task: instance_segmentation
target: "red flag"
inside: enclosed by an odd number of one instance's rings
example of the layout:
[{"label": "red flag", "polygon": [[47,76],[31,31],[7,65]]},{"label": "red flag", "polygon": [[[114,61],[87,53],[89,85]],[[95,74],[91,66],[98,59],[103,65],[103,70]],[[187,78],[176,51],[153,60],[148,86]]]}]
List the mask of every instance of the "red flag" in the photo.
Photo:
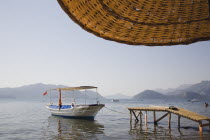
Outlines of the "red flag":
[{"label": "red flag", "polygon": [[43,93],[43,96],[47,94],[47,91]]}]

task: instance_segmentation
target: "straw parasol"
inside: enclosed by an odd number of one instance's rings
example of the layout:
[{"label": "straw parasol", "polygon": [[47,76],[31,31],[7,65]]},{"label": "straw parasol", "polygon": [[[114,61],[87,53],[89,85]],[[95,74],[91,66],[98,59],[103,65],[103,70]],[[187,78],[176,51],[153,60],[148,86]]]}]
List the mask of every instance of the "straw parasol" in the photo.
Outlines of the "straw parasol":
[{"label": "straw parasol", "polygon": [[201,41],[210,40],[210,0],[57,0],[63,9],[73,21],[80,25],[84,29],[87,31],[105,39],[116,41],[122,43],[134,45],[145,45],[149,46],[166,45],[189,44],[194,42]]}]

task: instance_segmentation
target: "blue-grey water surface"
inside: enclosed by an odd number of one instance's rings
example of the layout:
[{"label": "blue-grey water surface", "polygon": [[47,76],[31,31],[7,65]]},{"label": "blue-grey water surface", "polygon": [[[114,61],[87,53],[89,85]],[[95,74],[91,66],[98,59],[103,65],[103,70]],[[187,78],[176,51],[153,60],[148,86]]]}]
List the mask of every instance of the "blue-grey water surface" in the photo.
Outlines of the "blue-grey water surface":
[{"label": "blue-grey water surface", "polygon": [[[130,125],[130,114],[126,107],[151,106],[175,106],[184,108],[198,113],[206,116],[210,117],[210,107],[206,108],[205,109],[204,102],[194,102],[194,103],[182,100],[183,101],[177,100],[143,100],[139,101],[129,100],[121,100],[118,102],[104,101],[107,108],[102,109],[96,116],[94,121],[87,120],[69,119],[52,116],[49,111],[45,107],[46,103],[41,100],[29,100],[1,99],[0,102],[0,140],[36,140],[40,139],[45,140],[66,140],[64,139],[73,140],[78,139],[84,140],[88,139],[93,140],[110,140],[115,139],[126,140],[133,139],[131,140],[152,139],[207,139],[210,137],[210,133],[207,126],[203,128],[203,135],[200,135],[198,128],[198,123],[192,121],[181,117],[181,129],[178,129],[177,120],[178,117],[176,115],[172,115],[171,129],[168,129],[167,117],[160,121],[157,126],[154,125],[153,120],[153,113],[148,111],[148,124],[146,127],[143,120],[143,124],[137,123],[136,125],[134,120]],[[157,118],[162,116],[161,115],[165,113],[157,113]],[[118,112],[108,110],[111,109]]]}]

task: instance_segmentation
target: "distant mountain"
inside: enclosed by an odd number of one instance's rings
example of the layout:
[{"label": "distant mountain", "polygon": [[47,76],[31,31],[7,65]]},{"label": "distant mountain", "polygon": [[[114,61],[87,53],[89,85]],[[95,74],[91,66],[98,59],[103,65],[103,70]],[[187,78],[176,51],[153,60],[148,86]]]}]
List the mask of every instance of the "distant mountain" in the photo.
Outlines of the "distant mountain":
[{"label": "distant mountain", "polygon": [[210,97],[210,81],[203,81],[197,84],[195,84],[184,90],[191,91],[198,93],[198,94]]},{"label": "distant mountain", "polygon": [[178,98],[195,99],[193,98],[198,99],[205,99],[203,98],[208,99],[210,99],[210,81],[201,81],[200,83],[194,84],[188,84],[182,85],[177,88],[171,89],[167,89],[165,90],[159,89],[155,91],[159,91],[159,92],[164,94],[170,97]]},{"label": "distant mountain", "polygon": [[209,98],[210,96],[210,81],[202,81],[202,82],[188,86],[184,88],[180,89],[179,88],[171,92],[165,93],[168,95],[176,95],[174,96],[178,95],[188,92],[193,92],[198,94],[202,96],[205,96]]},{"label": "distant mountain", "polygon": [[57,85],[48,85],[40,83],[37,84],[27,85],[19,87],[13,88],[0,88],[0,97],[2,98],[6,96],[14,98],[40,98],[42,97],[42,93],[44,93],[47,89],[51,89],[60,87],[62,88],[67,86]]},{"label": "distant mountain", "polygon": [[164,95],[158,92],[151,90],[146,90],[142,92],[134,96],[133,95],[133,99],[161,99],[169,97],[166,95]]},{"label": "distant mountain", "polygon": [[185,84],[183,85],[178,86],[180,87],[175,88],[161,89],[156,89],[155,91],[159,92],[163,94],[165,94],[172,93],[177,91],[181,91],[190,87],[191,86],[193,85],[191,84]]},{"label": "distant mountain", "polygon": [[105,96],[107,99],[129,99],[133,97],[127,96],[123,94],[117,93],[119,94],[116,94]]},{"label": "distant mountain", "polygon": [[186,91],[182,93],[177,95],[176,97],[180,98],[184,98],[189,100],[190,98],[190,100],[193,99],[200,99],[205,98],[203,96],[195,92]]},{"label": "distant mountain", "polygon": [[165,90],[161,89],[157,89],[156,91],[150,90],[146,90],[134,96],[133,98],[138,99],[160,99],[169,98],[173,98],[190,99],[210,99],[210,81],[201,81],[200,83],[194,84],[188,84],[182,85],[176,88],[170,88]]},{"label": "distant mountain", "polygon": [[[49,89],[62,88],[68,87],[63,85],[59,85],[45,84],[39,83],[37,84],[27,85],[19,87],[13,88],[0,88],[0,98],[24,98],[22,99],[28,98],[32,98],[30,99],[37,98],[42,98],[44,92]],[[97,93],[91,90],[87,90],[86,93],[83,91],[71,91],[71,97],[72,96],[74,96],[76,98],[84,98],[86,97],[88,99],[96,98],[105,99],[99,93],[97,96]],[[58,97],[57,91],[56,91],[50,90],[52,91],[48,91],[48,94],[52,93],[52,97]],[[67,91],[62,92],[65,94]],[[68,92],[70,92],[69,90]],[[66,96],[69,96],[70,94],[69,95]]]}]

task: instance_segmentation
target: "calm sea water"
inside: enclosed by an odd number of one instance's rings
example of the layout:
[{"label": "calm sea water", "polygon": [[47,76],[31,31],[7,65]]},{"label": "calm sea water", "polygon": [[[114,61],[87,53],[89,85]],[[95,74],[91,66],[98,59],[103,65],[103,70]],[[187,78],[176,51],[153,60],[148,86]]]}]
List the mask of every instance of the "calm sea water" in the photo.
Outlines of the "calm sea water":
[{"label": "calm sea water", "polygon": [[[115,139],[126,140],[133,139],[131,140],[148,139],[207,139],[210,137],[210,133],[207,127],[203,129],[203,134],[201,137],[199,134],[198,127],[198,123],[182,118],[181,119],[181,128],[179,131],[177,124],[177,115],[172,115],[171,129],[168,130],[167,117],[159,122],[157,126],[154,126],[152,113],[148,112],[148,120],[149,122],[147,126],[145,126],[144,121],[141,125],[140,123],[135,124],[134,121],[130,125],[130,116],[127,107],[148,106],[154,105],[157,106],[175,106],[185,108],[203,115],[210,117],[210,107],[206,108],[204,106],[204,102],[196,102],[192,103],[187,101],[155,100],[146,100],[138,101],[126,100],[122,100],[117,103],[113,103],[109,101],[104,102],[107,108],[101,110],[96,117],[94,121],[86,120],[68,119],[52,116],[49,111],[45,107],[46,103],[42,101],[24,100],[18,100],[0,99],[0,139],[3,140],[35,140],[39,139],[46,140],[64,140],[66,139],[71,140],[79,139],[83,140],[87,139],[94,140],[110,140]],[[161,113],[157,113],[157,117],[161,116]],[[119,112],[110,111],[109,109],[115,110]]]}]

